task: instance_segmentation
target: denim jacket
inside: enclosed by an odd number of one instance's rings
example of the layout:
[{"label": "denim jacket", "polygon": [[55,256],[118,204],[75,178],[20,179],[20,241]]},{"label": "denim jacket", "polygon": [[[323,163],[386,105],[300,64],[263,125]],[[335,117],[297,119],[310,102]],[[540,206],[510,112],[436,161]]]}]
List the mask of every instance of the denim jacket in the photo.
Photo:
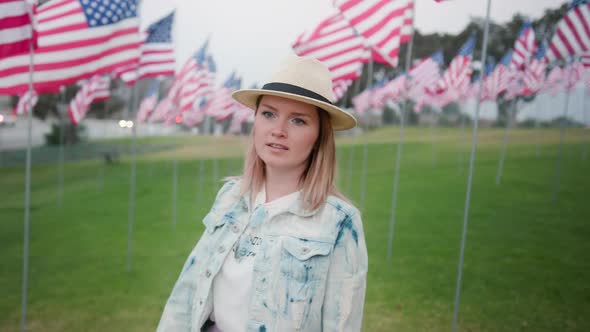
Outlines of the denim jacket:
[{"label": "denim jacket", "polygon": [[[334,196],[329,196],[325,205],[313,211],[302,209],[300,197],[288,210],[265,221],[261,228],[263,241],[254,262],[252,291],[249,301],[249,319],[245,331],[360,331],[361,327],[368,265],[368,258],[360,214],[358,210],[348,203]],[[240,215],[250,212],[249,194],[240,196],[240,180],[233,180],[226,183],[219,192],[211,210],[203,220],[206,228],[201,238],[189,256],[166,304],[157,331],[199,331],[212,312],[212,282],[234,244],[247,226]]]}]

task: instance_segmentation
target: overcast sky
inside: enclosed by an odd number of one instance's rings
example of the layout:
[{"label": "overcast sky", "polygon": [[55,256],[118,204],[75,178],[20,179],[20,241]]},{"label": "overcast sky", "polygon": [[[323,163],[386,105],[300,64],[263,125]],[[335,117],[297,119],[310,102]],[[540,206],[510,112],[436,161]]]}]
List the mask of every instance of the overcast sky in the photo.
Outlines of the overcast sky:
[{"label": "overcast sky", "polygon": [[[273,69],[282,57],[292,52],[290,46],[300,33],[315,26],[319,22],[333,12],[332,0],[216,0],[212,1],[186,0],[143,0],[141,11],[142,27],[146,26],[176,9],[176,16],[174,41],[178,68],[210,35],[210,52],[217,62],[217,83],[222,83],[232,70],[236,70],[243,78],[243,87],[247,87],[253,83],[263,83],[270,75]],[[423,33],[441,32],[456,33],[462,30],[472,16],[485,16],[486,0],[453,0],[437,4],[434,0],[416,0],[416,27]],[[506,22],[517,12],[534,19],[540,17],[546,8],[558,8],[565,0],[492,0],[491,14],[492,20],[499,23]]]}]

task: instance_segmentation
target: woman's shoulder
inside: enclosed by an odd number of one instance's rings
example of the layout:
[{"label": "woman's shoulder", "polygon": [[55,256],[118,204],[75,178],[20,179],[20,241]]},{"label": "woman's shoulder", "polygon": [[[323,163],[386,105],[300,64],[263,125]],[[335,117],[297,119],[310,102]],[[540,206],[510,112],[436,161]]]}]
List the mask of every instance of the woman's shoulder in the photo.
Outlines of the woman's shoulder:
[{"label": "woman's shoulder", "polygon": [[356,217],[359,218],[360,216],[360,212],[349,200],[342,196],[332,194],[327,197],[326,201],[325,208],[331,211],[338,211],[342,213],[346,216],[350,218]]},{"label": "woman's shoulder", "polygon": [[220,189],[217,194],[217,199],[221,198],[225,196],[236,194],[239,194],[242,180],[241,177],[232,177],[224,179],[225,182]]}]

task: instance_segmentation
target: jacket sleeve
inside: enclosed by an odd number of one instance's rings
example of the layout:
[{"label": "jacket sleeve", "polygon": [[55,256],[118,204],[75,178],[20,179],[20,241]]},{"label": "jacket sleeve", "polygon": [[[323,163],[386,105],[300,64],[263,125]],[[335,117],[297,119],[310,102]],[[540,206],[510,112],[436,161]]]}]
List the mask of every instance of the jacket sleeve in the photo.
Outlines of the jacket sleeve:
[{"label": "jacket sleeve", "polygon": [[[195,262],[201,250],[203,252],[202,241],[204,234],[190,254],[185,262],[183,267],[165,307],[156,332],[186,332],[190,331],[194,320],[193,313],[193,298],[196,291],[198,277],[196,268],[194,268]],[[220,203],[227,192],[229,192],[236,183],[236,180],[226,182],[217,195],[212,210]]]},{"label": "jacket sleeve", "polygon": [[333,252],[328,274],[326,290],[322,310],[322,331],[360,331],[362,326],[363,307],[365,298],[366,281],[368,268],[368,258],[360,214],[357,210],[353,215],[346,215],[340,223],[338,235]]}]

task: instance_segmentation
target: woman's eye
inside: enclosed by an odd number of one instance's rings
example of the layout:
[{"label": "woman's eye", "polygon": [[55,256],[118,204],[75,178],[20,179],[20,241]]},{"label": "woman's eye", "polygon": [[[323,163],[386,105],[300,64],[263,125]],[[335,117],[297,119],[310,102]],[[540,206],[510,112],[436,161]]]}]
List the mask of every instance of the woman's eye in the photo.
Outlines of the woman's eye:
[{"label": "woman's eye", "polygon": [[299,118],[293,118],[292,121],[294,124],[299,125],[305,125],[306,123],[303,119]]},{"label": "woman's eye", "polygon": [[263,117],[267,118],[271,118],[275,115],[272,112],[268,111],[264,111],[261,113]]}]

